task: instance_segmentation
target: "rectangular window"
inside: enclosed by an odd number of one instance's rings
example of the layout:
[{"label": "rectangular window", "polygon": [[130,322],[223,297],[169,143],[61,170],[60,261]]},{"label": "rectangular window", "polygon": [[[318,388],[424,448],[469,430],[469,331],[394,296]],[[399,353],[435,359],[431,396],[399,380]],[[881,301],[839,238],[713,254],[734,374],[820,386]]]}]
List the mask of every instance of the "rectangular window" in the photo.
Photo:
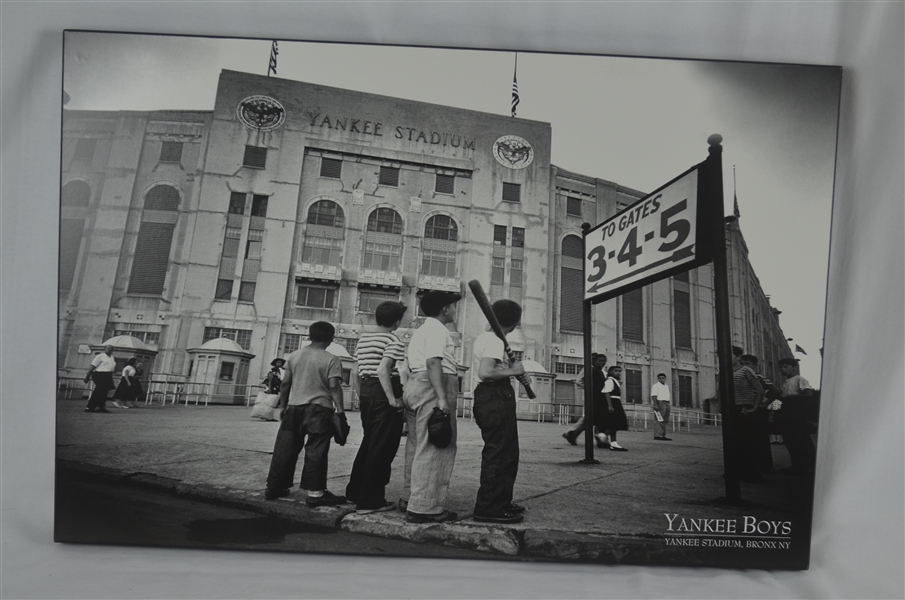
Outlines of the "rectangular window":
[{"label": "rectangular window", "polygon": [[690,296],[688,291],[674,290],[673,294],[674,302],[674,319],[675,341],[676,347],[687,348],[692,348],[691,327]]},{"label": "rectangular window", "polygon": [[492,258],[491,285],[504,285],[505,267],[505,258]]},{"label": "rectangular window", "polygon": [[524,351],[512,351],[513,356],[516,362],[523,361],[524,359]]},{"label": "rectangular window", "polygon": [[283,334],[282,353],[283,355],[287,355],[300,349],[303,335],[299,334],[290,334]]},{"label": "rectangular window", "polygon": [[343,346],[350,355],[354,356],[358,341],[358,338],[338,338],[333,341]]},{"label": "rectangular window", "polygon": [[247,242],[246,247],[245,258],[253,260],[260,260],[261,256],[262,245],[262,241],[256,241],[249,238]]},{"label": "rectangular window", "polygon": [[264,195],[253,195],[252,201],[251,216],[262,217],[266,217],[268,202],[268,196]]},{"label": "rectangular window", "polygon": [[320,176],[328,178],[340,179],[342,171],[342,160],[324,157],[322,157],[321,162]]},{"label": "rectangular window", "polygon": [[442,277],[455,277],[456,263],[454,252],[443,251],[439,250],[424,249],[422,259],[422,274],[426,275]]},{"label": "rectangular window", "polygon": [[643,290],[640,288],[622,295],[622,307],[623,311],[622,334],[624,339],[636,341],[643,341]]},{"label": "rectangular window", "polygon": [[684,282],[686,283],[689,282],[689,273],[688,271],[684,271],[674,275],[673,278],[675,281]]},{"label": "rectangular window", "polygon": [[678,377],[678,406],[685,408],[693,408],[694,403],[693,396],[692,376],[679,374]]},{"label": "rectangular window", "polygon": [[342,239],[307,236],[302,251],[302,262],[315,264],[341,267],[341,261]]},{"label": "rectangular window", "polygon": [[435,190],[436,193],[447,194],[455,194],[455,185],[454,187],[455,176],[451,175],[438,174],[436,175]]},{"label": "rectangular window", "polygon": [[240,282],[239,296],[238,300],[242,302],[254,302],[254,299],[256,284],[255,282],[247,281]]},{"label": "rectangular window", "polygon": [[252,330],[243,330],[215,327],[205,327],[202,344],[214,339],[223,338],[229,339],[235,342],[245,350],[249,350]]},{"label": "rectangular window", "polygon": [[159,341],[160,332],[124,330],[114,330],[113,336],[127,335],[134,337],[147,344],[157,346]]},{"label": "rectangular window", "polygon": [[380,166],[379,175],[379,185],[391,187],[399,187],[399,177],[400,169],[395,167]]},{"label": "rectangular window", "polygon": [[505,202],[520,202],[520,192],[521,184],[509,183],[503,182],[502,199]]},{"label": "rectangular window", "polygon": [[97,140],[93,138],[83,138],[77,140],[73,158],[76,160],[85,161],[92,161],[94,157]]},{"label": "rectangular window", "polygon": [[401,246],[390,244],[384,244],[373,242],[366,242],[362,266],[365,269],[381,270],[395,272],[399,270],[399,262],[401,251]]},{"label": "rectangular window", "polygon": [[228,381],[232,381],[234,376],[234,371],[235,363],[229,362],[222,362],[219,375],[220,380]]},{"label": "rectangular window", "polygon": [[560,329],[566,331],[575,331],[579,332],[583,330],[583,307],[584,283],[582,268],[577,269],[562,267],[561,272],[561,288]]},{"label": "rectangular window", "polygon": [[163,141],[161,145],[161,149],[159,157],[159,162],[178,163],[181,161],[183,149],[183,142]]},{"label": "rectangular window", "polygon": [[358,310],[365,313],[374,313],[378,305],[385,301],[398,301],[398,294],[394,292],[389,292],[374,290],[359,290],[359,305]]},{"label": "rectangular window", "polygon": [[266,165],[267,148],[255,147],[246,145],[243,160],[243,166],[258,169],[264,169]]},{"label": "rectangular window", "polygon": [[336,289],[309,285],[305,284],[297,285],[296,306],[303,307],[323,309],[332,309],[335,305],[335,301]]},{"label": "rectangular window", "polygon": [[215,295],[215,300],[230,300],[232,294],[233,280],[229,279],[218,279]]},{"label": "rectangular window", "polygon": [[513,227],[512,234],[512,248],[524,248],[525,232],[525,228]]},{"label": "rectangular window", "polygon": [[631,368],[627,366],[624,370],[624,379],[623,402],[637,404],[642,403],[642,390],[641,377],[642,373],[640,369]]},{"label": "rectangular window", "polygon": [[229,205],[229,214],[235,214],[244,215],[245,211],[246,197],[246,193],[232,192],[231,191]]},{"label": "rectangular window", "polygon": [[555,362],[554,367],[555,373],[562,374],[577,375],[581,369],[581,364],[562,362]]},{"label": "rectangular window", "polygon": [[522,288],[523,260],[511,260],[510,265],[510,287],[515,288]]},{"label": "rectangular window", "polygon": [[494,236],[493,241],[494,245],[507,246],[507,227],[500,225],[494,225]]},{"label": "rectangular window", "polygon": [[582,217],[582,201],[577,198],[570,198],[566,198],[566,214],[568,215]]}]

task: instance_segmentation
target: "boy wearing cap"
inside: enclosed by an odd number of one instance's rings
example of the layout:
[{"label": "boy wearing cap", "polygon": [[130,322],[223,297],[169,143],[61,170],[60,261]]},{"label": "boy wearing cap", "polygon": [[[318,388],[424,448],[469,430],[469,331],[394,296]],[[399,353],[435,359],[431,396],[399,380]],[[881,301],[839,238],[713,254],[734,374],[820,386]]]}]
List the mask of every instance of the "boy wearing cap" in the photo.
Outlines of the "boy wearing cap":
[{"label": "boy wearing cap", "polygon": [[396,365],[405,359],[405,347],[394,332],[400,325],[407,306],[399,302],[387,301],[377,306],[375,313],[378,331],[363,333],[357,343],[355,356],[358,366],[357,380],[359,393],[363,438],[352,468],[349,482],[346,488],[346,499],[357,504],[357,513],[364,514],[395,509],[395,503],[385,500],[385,489],[391,477],[391,467],[400,443],[403,425],[402,383]]},{"label": "boy wearing cap", "polygon": [[[461,298],[460,294],[434,290],[430,290],[421,298],[421,309],[427,317],[422,325],[413,334],[407,350],[407,361],[411,374],[407,380],[403,395],[408,429],[405,456],[405,487],[411,491],[407,503],[401,500],[400,507],[407,506],[407,521],[414,523],[425,523],[451,521],[458,517],[455,513],[444,508],[456,454],[456,422],[455,415],[458,386],[454,341],[446,325],[455,321],[457,303]],[[435,406],[451,415],[452,441],[444,448],[435,447],[428,439],[428,420]]]},{"label": "boy wearing cap", "polygon": [[[510,365],[503,341],[492,331],[486,331],[476,338],[473,349],[473,372],[477,374],[478,383],[474,391],[473,411],[476,422],[481,431],[484,444],[481,463],[480,484],[475,504],[473,519],[479,522],[517,523],[523,520],[524,507],[512,503],[513,491],[519,463],[519,449],[516,413],[516,399],[510,378],[525,375],[525,369],[520,361]],[[504,333],[508,334],[519,325],[522,312],[520,305],[512,300],[502,299],[493,303],[492,309]]]}]

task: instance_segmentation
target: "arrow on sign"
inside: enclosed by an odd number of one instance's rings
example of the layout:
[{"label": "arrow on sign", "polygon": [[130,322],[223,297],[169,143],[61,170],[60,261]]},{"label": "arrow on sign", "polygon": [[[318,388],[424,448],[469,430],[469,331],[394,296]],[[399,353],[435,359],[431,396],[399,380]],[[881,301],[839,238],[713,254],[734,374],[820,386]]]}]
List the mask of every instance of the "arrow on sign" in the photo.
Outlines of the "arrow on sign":
[{"label": "arrow on sign", "polygon": [[671,262],[677,262],[694,256],[694,243],[684,248],[677,250],[670,256],[612,280],[605,282],[596,284],[587,290],[586,294],[591,294],[596,292],[604,286],[609,286],[625,279],[637,276],[639,274]]}]

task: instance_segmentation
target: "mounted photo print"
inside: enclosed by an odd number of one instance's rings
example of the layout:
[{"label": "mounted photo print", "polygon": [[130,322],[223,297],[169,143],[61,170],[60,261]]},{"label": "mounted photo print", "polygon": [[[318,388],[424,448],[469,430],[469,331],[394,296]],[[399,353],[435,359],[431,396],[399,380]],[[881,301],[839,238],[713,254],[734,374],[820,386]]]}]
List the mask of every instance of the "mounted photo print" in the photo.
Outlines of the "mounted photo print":
[{"label": "mounted photo print", "polygon": [[56,542],[468,559],[801,570],[809,566],[830,225],[841,75],[838,67],[294,41],[66,31],[62,91],[58,371],[55,530]]}]

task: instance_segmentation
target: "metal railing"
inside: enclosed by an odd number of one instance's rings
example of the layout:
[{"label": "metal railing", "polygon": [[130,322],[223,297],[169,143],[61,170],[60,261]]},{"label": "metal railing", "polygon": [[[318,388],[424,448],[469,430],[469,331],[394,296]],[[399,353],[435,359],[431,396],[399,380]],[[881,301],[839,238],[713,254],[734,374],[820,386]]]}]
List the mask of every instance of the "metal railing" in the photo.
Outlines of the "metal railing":
[{"label": "metal railing", "polygon": [[[143,381],[143,402],[145,406],[157,403],[162,405],[181,403],[187,406],[191,401],[196,406],[202,403],[206,406],[211,403],[242,404],[249,406],[263,386],[259,384],[198,383],[152,378],[148,381]],[[89,396],[94,387],[93,382],[85,383],[83,378],[73,377],[59,377],[57,387],[57,400],[83,399]]]},{"label": "metal railing", "polygon": [[[708,413],[698,409],[671,407],[669,419],[671,431],[690,431],[692,426],[722,426],[721,414]],[[628,404],[623,405],[630,427],[647,429],[657,422],[650,405]],[[554,406],[556,419],[560,425],[571,425],[584,415],[584,409],[583,405],[560,404]]]}]

